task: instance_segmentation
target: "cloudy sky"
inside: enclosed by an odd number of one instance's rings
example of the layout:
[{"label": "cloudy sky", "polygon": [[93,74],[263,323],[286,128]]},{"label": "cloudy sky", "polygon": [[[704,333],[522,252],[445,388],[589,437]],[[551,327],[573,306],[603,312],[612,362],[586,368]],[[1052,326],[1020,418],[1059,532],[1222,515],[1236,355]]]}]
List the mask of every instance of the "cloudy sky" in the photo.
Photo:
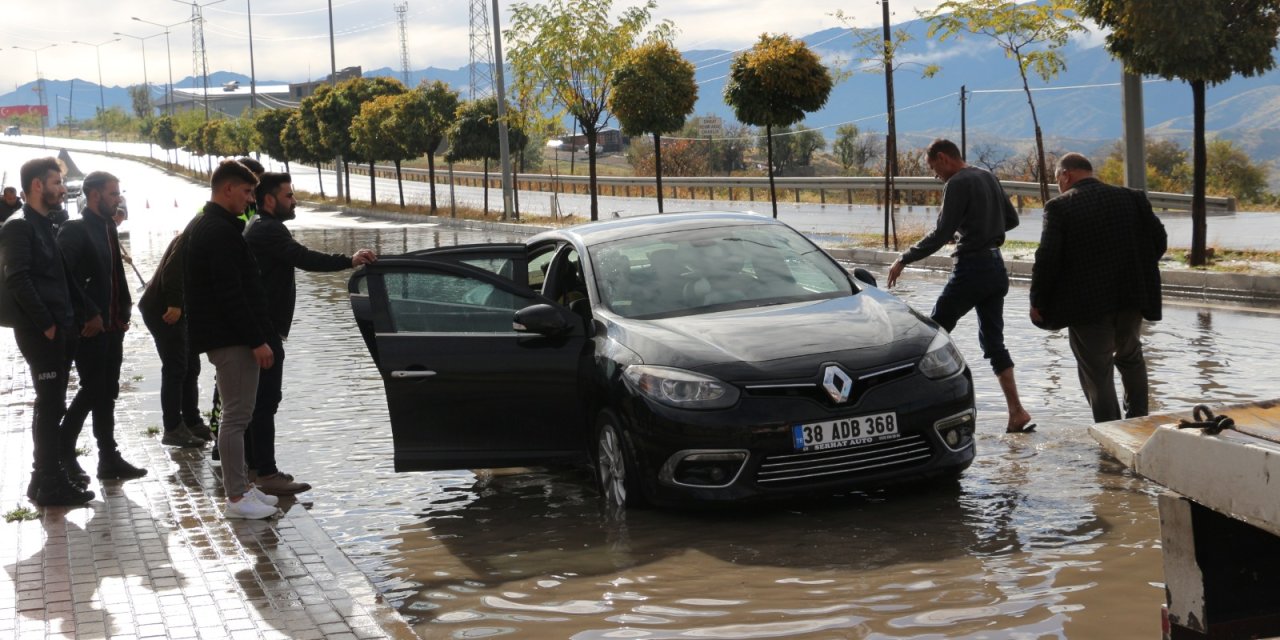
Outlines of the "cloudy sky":
[{"label": "cloudy sky", "polygon": [[[143,43],[133,37],[145,39],[147,78],[155,85],[167,81],[166,37],[162,28],[131,19],[135,17],[163,25],[174,25],[192,17],[192,3],[175,0],[43,0],[29,3],[13,0],[0,15],[0,94],[35,79],[37,57],[41,73],[48,79],[80,78],[96,82],[98,72],[93,44],[108,42],[100,47],[102,80],[106,86],[141,84],[143,75]],[[251,8],[255,75],[264,80],[298,81],[325,76],[330,68],[327,3],[323,0],[200,0],[204,3],[205,37],[209,69],[250,74],[249,13]],[[831,15],[840,9],[862,28],[880,24],[881,10],[877,0],[660,0],[654,18],[671,20],[680,31],[676,44],[683,50],[708,48],[735,49],[748,46],[763,32],[803,35],[841,24]],[[400,66],[400,43],[394,6],[401,0],[332,0],[337,67],[360,65],[367,69]],[[469,2],[465,0],[407,0],[407,35],[411,68],[464,66],[468,59]],[[178,24],[169,30],[174,80],[193,75],[191,24]],[[940,0],[892,0],[893,23],[914,19],[916,9],[936,6]],[[509,1],[500,0],[502,26],[509,26]],[[615,8],[637,5],[639,1],[615,0]],[[41,49],[38,54],[14,48]]]}]

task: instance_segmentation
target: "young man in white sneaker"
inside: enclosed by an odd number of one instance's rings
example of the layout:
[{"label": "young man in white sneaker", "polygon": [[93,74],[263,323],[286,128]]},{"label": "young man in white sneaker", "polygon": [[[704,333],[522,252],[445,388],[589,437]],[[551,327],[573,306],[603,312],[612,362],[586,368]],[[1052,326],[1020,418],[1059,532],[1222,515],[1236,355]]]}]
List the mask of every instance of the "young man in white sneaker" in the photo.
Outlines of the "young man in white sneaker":
[{"label": "young man in white sneaker", "polygon": [[254,199],[253,191],[259,181],[252,171],[235,161],[223,161],[211,176],[211,199],[186,228],[185,301],[193,352],[205,353],[216,370],[216,382],[222,402],[222,420],[218,433],[224,488],[228,501],[225,513],[227,518],[263,519],[276,515],[276,506],[266,503],[247,481],[243,437],[253,412],[260,370],[272,368],[275,360],[266,338],[273,332],[267,313],[267,303],[255,263],[242,235],[244,223],[239,217]]}]

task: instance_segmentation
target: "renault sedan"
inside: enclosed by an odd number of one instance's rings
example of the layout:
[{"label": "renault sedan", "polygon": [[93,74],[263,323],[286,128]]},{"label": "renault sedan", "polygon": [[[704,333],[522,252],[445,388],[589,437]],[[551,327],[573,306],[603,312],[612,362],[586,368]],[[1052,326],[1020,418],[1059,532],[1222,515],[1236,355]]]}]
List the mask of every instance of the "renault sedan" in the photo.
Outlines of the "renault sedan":
[{"label": "renault sedan", "polygon": [[959,474],[974,460],[974,399],[970,371],[946,332],[889,293],[879,290],[864,269],[855,278],[812,242],[782,222],[750,214],[692,213],[627,218],[542,233],[523,243],[454,246],[386,257],[354,273],[348,287],[357,324],[385,383],[397,471],[460,469],[582,463],[591,465],[604,497],[612,505],[738,502],[807,497]]}]

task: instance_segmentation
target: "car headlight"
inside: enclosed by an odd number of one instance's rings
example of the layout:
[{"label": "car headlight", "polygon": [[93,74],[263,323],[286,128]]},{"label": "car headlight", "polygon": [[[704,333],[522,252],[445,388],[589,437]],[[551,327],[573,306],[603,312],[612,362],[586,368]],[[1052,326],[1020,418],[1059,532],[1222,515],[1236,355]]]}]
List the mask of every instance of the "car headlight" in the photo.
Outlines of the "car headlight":
[{"label": "car headlight", "polygon": [[665,405],[683,409],[720,409],[730,407],[737,403],[739,396],[737,388],[713,377],[680,369],[646,365],[630,365],[623,371],[623,377],[634,391],[650,399]]},{"label": "car headlight", "polygon": [[922,373],[930,379],[939,379],[955,374],[965,366],[965,362],[961,354],[945,331],[939,330],[929,347],[927,352],[920,362],[919,367]]}]

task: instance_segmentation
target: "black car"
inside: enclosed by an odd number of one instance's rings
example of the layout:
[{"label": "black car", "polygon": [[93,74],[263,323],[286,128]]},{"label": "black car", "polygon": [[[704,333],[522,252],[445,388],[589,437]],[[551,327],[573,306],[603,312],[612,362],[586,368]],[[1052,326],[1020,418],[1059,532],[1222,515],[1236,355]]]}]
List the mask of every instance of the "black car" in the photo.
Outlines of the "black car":
[{"label": "black car", "polygon": [[857,280],[821,249],[782,222],[749,214],[693,213],[626,218],[542,233],[521,244],[482,244],[432,249],[384,258],[352,275],[349,288],[356,321],[384,380],[398,471],[502,467],[584,462],[593,464],[605,498],[612,504],[722,502],[801,497],[961,473],[974,460],[974,399],[970,371],[946,332],[889,293],[879,290],[865,270]]}]

